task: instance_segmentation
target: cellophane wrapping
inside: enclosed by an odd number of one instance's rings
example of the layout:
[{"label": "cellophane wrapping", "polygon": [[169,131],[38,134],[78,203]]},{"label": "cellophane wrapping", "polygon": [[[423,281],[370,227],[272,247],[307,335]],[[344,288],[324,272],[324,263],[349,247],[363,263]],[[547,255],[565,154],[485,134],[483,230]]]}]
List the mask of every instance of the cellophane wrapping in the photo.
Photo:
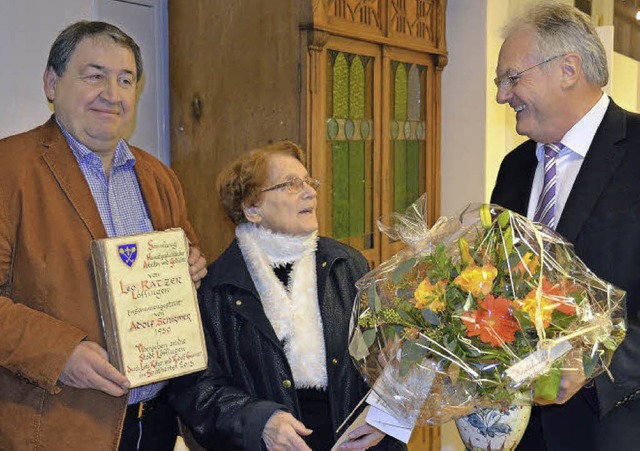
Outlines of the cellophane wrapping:
[{"label": "cellophane wrapping", "polygon": [[431,229],[426,226],[424,196],[411,206],[404,215],[394,214],[386,225],[379,222],[379,227],[393,240],[400,240],[406,244],[404,249],[359,280],[350,341],[350,352],[359,370],[392,415],[418,425],[439,424],[468,414],[477,407],[507,407],[511,405],[556,400],[563,377],[585,383],[605,371],[615,350],[625,336],[625,292],[598,278],[574,253],[573,246],[552,230],[499,206],[484,204],[470,205],[456,217],[441,217]]}]

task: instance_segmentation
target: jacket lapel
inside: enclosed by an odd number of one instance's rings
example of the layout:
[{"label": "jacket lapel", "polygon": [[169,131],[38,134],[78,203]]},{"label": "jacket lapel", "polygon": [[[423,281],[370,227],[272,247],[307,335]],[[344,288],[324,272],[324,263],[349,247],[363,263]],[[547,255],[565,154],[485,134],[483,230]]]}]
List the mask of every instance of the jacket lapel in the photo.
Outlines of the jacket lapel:
[{"label": "jacket lapel", "polygon": [[106,233],[103,223],[89,187],[70,148],[57,124],[53,115],[42,129],[42,139],[43,153],[42,157],[62,190],[94,239],[106,238]]},{"label": "jacket lapel", "polygon": [[619,144],[626,136],[626,113],[612,101],[598,129],[573,186],[556,230],[569,241],[574,242],[581,228],[591,213],[596,202],[608,182],[612,178],[624,157],[625,149]]},{"label": "jacket lapel", "polygon": [[524,216],[527,215],[528,206],[533,180],[538,162],[536,156],[536,143],[530,140],[528,140],[508,155],[505,159],[499,173],[491,198],[491,202],[513,211]]},{"label": "jacket lapel", "polygon": [[525,154],[526,159],[518,170],[522,171],[514,175],[515,180],[519,181],[517,186],[514,190],[515,208],[513,210],[526,217],[528,211],[529,201],[531,194],[531,189],[538,162],[536,155],[536,143],[530,140]]}]

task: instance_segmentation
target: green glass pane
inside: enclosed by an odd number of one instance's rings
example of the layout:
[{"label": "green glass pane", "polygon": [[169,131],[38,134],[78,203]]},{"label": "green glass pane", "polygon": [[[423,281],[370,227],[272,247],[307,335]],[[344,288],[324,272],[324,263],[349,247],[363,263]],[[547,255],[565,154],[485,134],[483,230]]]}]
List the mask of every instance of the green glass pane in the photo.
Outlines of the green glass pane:
[{"label": "green glass pane", "polygon": [[352,141],[349,146],[349,172],[348,176],[349,190],[349,203],[348,207],[349,225],[349,236],[354,237],[358,237],[364,235],[365,227],[364,223],[365,217],[365,146],[363,141]]},{"label": "green glass pane", "polygon": [[372,125],[370,121],[365,119],[361,121],[360,126],[360,132],[362,139],[368,139],[371,131]]},{"label": "green glass pane", "polygon": [[332,91],[333,95],[333,118],[347,118],[349,114],[349,69],[347,60],[344,53],[339,53],[336,58],[333,69],[333,87]]},{"label": "green glass pane", "polygon": [[[421,95],[424,97],[427,91],[427,81],[428,73],[427,68],[423,66],[419,66],[419,71],[420,87]],[[426,118],[426,108],[420,108],[420,120],[425,122]]]},{"label": "green glass pane", "polygon": [[332,213],[333,233],[334,238],[339,239],[343,239],[349,237],[349,144],[345,141],[337,141],[332,143],[332,176],[333,180],[332,201],[333,209]]},{"label": "green glass pane", "polygon": [[414,64],[410,67],[408,75],[408,119],[411,121],[420,121],[421,97],[421,89],[420,76],[418,66]]},{"label": "green glass pane", "polygon": [[354,58],[352,62],[349,82],[350,84],[350,93],[349,91],[350,102],[349,109],[350,117],[354,119],[361,119],[365,117],[365,75],[363,63],[360,58]]},{"label": "green glass pane", "polygon": [[352,139],[354,134],[355,128],[354,122],[350,119],[345,120],[344,128],[345,136],[347,140],[351,140]]},{"label": "green glass pane", "polygon": [[420,141],[412,140],[406,142],[407,156],[406,194],[405,204],[403,210],[416,200],[421,195],[420,178]]},{"label": "green glass pane", "polygon": [[339,128],[338,122],[333,118],[329,118],[326,125],[327,129],[327,139],[330,140],[334,140],[338,134]]},{"label": "green glass pane", "polygon": [[371,248],[373,244],[373,142],[373,68],[372,59],[354,54],[332,51],[328,59],[329,74],[327,87],[330,92],[328,102],[331,106],[331,110],[327,109],[327,148],[331,149],[332,197],[331,213],[333,234],[334,238],[344,240],[361,249]]},{"label": "green glass pane", "polygon": [[407,107],[408,97],[407,74],[404,64],[398,64],[396,69],[394,83],[394,102],[393,109],[394,119],[403,121],[407,119]]},{"label": "green glass pane", "polygon": [[407,195],[406,189],[407,185],[407,150],[406,141],[394,141],[393,146],[394,182],[394,210],[397,212],[404,212]]}]

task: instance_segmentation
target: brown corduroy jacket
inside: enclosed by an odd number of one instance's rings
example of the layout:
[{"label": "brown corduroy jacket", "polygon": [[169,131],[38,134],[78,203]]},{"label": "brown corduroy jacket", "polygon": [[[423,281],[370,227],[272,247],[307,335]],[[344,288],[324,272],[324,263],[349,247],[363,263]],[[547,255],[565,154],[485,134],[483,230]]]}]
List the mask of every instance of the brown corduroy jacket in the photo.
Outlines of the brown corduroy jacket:
[{"label": "brown corduroy jacket", "polygon": [[[101,325],[90,254],[90,242],[107,236],[88,185],[63,135],[53,118],[34,130],[0,140],[0,450],[116,450],[118,445],[127,401],[127,396],[116,398],[96,390],[71,388],[57,382],[65,363],[78,343],[85,338],[105,346]],[[175,174],[152,156],[139,149],[130,147],[136,159],[135,168],[143,195],[155,230],[182,227],[193,244],[197,245],[194,232],[189,222],[181,187]]]}]

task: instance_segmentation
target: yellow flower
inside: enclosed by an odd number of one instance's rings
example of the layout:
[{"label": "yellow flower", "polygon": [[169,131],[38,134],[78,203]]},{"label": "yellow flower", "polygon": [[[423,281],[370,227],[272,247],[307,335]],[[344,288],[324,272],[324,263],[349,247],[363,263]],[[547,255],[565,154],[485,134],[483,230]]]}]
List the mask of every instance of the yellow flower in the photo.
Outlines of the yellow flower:
[{"label": "yellow flower", "polygon": [[[526,312],[533,323],[535,321],[537,306],[537,302],[534,289],[522,300],[516,300],[513,305],[519,310]],[[547,328],[550,324],[555,304],[549,303],[550,299],[548,297],[542,296],[540,300],[540,311],[543,324],[543,328]]]},{"label": "yellow flower", "polygon": [[454,279],[454,283],[464,290],[477,297],[481,293],[484,295],[490,294],[494,280],[497,276],[498,271],[491,263],[487,263],[481,267],[471,265],[466,268]]},{"label": "yellow flower", "polygon": [[426,308],[434,312],[439,312],[445,310],[445,293],[446,281],[440,281],[435,284],[437,285],[432,285],[429,279],[425,278],[418,286],[414,293],[415,305],[418,309]]},{"label": "yellow flower", "polygon": [[472,256],[471,256],[468,242],[464,238],[460,238],[458,241],[461,260],[466,265],[475,265],[475,262]]},{"label": "yellow flower", "polygon": [[[557,310],[568,316],[572,316],[576,314],[576,307],[573,299],[564,295],[564,291],[560,285],[554,285],[546,279],[542,281],[540,301],[540,310],[543,327],[547,328],[551,323],[553,311]],[[537,300],[537,288],[534,288],[527,294],[523,300],[516,300],[514,304],[516,308],[529,314],[531,321],[535,323],[535,317],[538,303]]]}]

